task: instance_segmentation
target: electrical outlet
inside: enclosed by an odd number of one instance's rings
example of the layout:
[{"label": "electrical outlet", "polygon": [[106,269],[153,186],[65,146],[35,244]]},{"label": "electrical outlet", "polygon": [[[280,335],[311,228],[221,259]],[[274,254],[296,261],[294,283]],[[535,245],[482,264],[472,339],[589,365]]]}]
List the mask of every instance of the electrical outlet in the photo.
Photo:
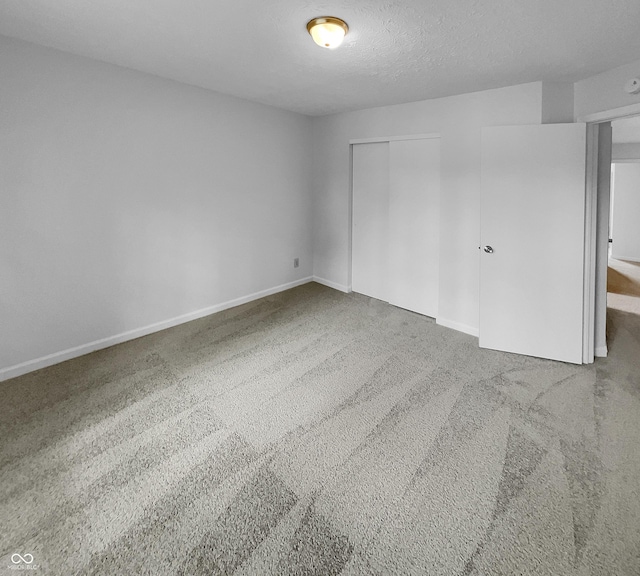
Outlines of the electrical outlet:
[{"label": "electrical outlet", "polygon": [[299,266],[299,258],[294,258],[293,263],[294,268],[298,268]]}]

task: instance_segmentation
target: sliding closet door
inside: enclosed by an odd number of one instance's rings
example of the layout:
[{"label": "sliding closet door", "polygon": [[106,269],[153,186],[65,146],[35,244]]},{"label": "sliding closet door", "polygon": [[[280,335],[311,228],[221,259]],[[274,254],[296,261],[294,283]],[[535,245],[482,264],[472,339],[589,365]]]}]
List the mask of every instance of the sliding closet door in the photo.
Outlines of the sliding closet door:
[{"label": "sliding closet door", "polygon": [[353,220],[352,243],[352,291],[387,301],[388,252],[389,188],[389,142],[353,145]]},{"label": "sliding closet door", "polygon": [[440,138],[393,141],[389,143],[389,166],[388,299],[389,303],[431,317],[436,317],[438,307],[440,163]]}]

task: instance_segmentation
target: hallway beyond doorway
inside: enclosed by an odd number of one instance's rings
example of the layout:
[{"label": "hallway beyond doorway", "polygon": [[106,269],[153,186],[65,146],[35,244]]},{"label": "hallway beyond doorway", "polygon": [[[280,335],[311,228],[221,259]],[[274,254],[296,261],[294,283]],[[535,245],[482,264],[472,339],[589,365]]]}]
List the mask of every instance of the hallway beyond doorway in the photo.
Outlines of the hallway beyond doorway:
[{"label": "hallway beyond doorway", "polygon": [[635,314],[640,316],[640,263],[636,262],[626,261],[610,258],[608,266],[607,289],[607,308],[619,310]]}]

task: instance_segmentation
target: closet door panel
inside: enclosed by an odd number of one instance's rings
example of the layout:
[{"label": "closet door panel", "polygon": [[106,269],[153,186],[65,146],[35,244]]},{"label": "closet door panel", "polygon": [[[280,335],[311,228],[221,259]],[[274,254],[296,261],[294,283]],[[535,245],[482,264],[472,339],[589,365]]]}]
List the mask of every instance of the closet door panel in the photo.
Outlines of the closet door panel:
[{"label": "closet door panel", "polygon": [[389,143],[389,201],[388,224],[388,301],[392,304],[431,317],[436,317],[438,308],[439,268],[439,209],[440,187],[440,138],[393,141]]},{"label": "closet door panel", "polygon": [[388,253],[389,189],[389,142],[358,144],[353,146],[353,213],[352,250],[352,291],[375,298],[387,301]]}]

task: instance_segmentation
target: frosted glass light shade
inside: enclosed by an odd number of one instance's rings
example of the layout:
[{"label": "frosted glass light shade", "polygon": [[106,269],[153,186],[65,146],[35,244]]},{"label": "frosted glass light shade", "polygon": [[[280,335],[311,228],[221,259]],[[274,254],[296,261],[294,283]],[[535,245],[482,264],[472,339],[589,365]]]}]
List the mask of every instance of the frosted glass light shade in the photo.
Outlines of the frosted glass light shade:
[{"label": "frosted glass light shade", "polygon": [[333,17],[321,17],[311,20],[307,25],[307,29],[315,42],[320,46],[332,49],[338,47],[343,41],[345,36],[348,31],[348,25],[341,19]]}]

